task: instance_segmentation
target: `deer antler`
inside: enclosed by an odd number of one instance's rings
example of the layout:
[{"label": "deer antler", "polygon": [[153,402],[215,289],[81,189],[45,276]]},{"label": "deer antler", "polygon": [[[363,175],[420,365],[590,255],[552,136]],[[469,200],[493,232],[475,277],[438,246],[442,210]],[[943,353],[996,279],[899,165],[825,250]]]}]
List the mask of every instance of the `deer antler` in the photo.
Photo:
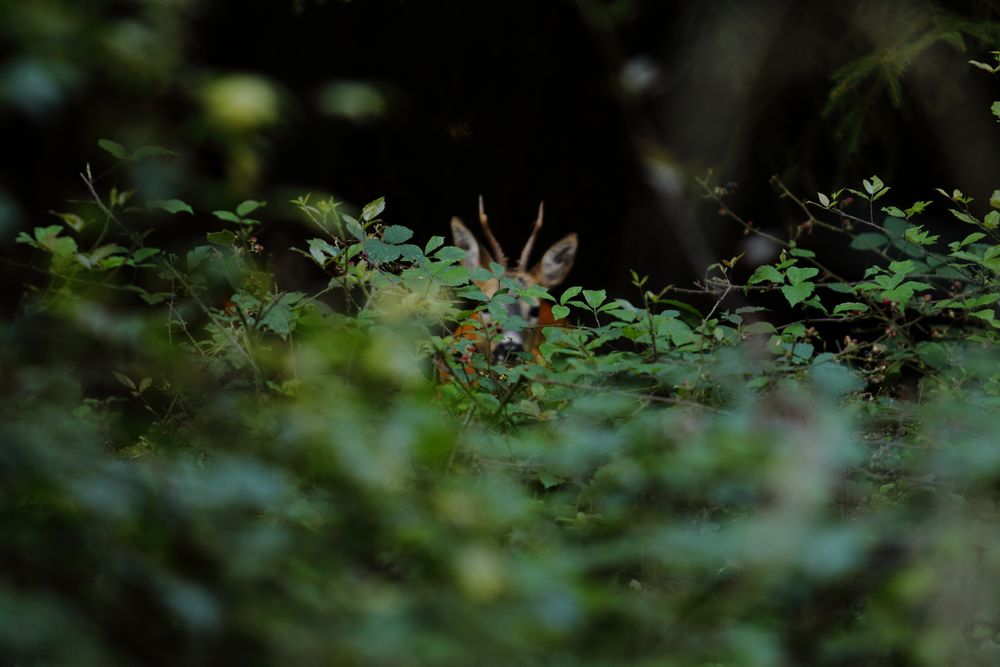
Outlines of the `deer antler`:
[{"label": "deer antler", "polygon": [[490,230],[488,222],[488,218],[485,213],[484,208],[483,198],[480,194],[479,199],[479,214],[480,222],[497,262],[506,269],[508,266],[508,261],[499,243]]},{"label": "deer antler", "polygon": [[521,269],[526,269],[535,240],[540,229],[543,223],[544,202],[541,202],[538,211],[538,215],[533,227],[531,234],[524,247],[520,255],[518,266]]}]

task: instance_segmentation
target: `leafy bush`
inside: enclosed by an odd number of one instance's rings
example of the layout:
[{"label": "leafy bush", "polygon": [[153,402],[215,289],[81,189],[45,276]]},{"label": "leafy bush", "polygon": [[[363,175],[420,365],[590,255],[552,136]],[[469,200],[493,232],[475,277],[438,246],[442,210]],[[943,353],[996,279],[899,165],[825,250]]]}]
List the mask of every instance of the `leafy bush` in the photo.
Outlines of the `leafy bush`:
[{"label": "leafy bush", "polygon": [[[7,326],[0,431],[0,510],[6,535],[0,553],[0,653],[15,664],[585,664],[770,665],[995,664],[998,650],[1000,547],[996,534],[1000,368],[996,361],[1000,191],[983,210],[960,191],[939,192],[964,230],[948,243],[921,221],[930,203],[894,204],[881,179],[806,200],[775,184],[807,217],[783,239],[779,259],[744,276],[737,257],[713,265],[693,292],[714,297],[705,313],[682,300],[688,290],[651,291],[636,274],[637,303],[573,286],[556,295],[505,279],[497,268],[469,271],[441,236],[416,244],[409,228],[383,222],[384,199],[352,212],[333,200],[293,202],[319,234],[296,252],[329,278],[313,293],[283,290],[263,259],[256,231],[264,202],[249,200],[213,214],[222,226],[190,249],[154,247],[156,223],[166,216],[204,215],[183,200],[149,200],[113,189],[103,197],[89,169],[83,175],[93,203],[17,239],[36,251],[48,280],[26,299],[25,316]],[[509,321],[508,302],[523,296],[547,299],[575,324],[547,329],[538,363],[498,364],[449,332],[480,310]],[[859,276],[841,275],[809,241],[814,228],[844,235],[869,264]],[[168,151],[100,142],[117,161],[161,159]],[[704,179],[705,196],[749,233],[763,233],[725,205],[726,189]],[[784,322],[762,305],[780,298],[799,318]],[[503,288],[487,299],[475,282],[499,276]]]}]

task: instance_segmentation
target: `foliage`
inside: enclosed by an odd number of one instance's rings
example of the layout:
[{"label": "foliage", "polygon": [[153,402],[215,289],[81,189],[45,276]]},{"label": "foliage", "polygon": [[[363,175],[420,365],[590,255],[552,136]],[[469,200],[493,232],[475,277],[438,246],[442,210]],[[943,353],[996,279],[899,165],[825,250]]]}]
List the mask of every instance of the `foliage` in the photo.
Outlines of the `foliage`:
[{"label": "foliage", "polygon": [[971,38],[987,44],[994,44],[1000,35],[1000,25],[993,21],[978,21],[948,11],[934,3],[901,3],[863,3],[856,9],[854,21],[871,44],[871,51],[839,67],[832,75],[833,85],[828,95],[823,114],[835,121],[837,133],[846,151],[851,152],[858,148],[865,133],[873,131],[869,126],[870,117],[886,97],[896,109],[904,107],[905,96],[904,77],[920,58],[939,45],[943,44],[963,53],[967,48],[966,40]]},{"label": "foliage", "polygon": [[[6,535],[0,550],[0,655],[14,664],[675,664],[679,665],[994,664],[998,644],[997,433],[1000,378],[997,356],[1000,190],[984,209],[958,190],[940,192],[962,238],[947,243],[920,220],[931,205],[923,200],[903,209],[879,177],[808,200],[775,185],[807,217],[782,240],[779,260],[743,274],[737,257],[712,265],[696,289],[651,290],[633,273],[637,302],[574,286],[556,295],[509,280],[498,270],[464,268],[461,251],[437,236],[418,245],[403,225],[386,225],[382,198],[354,212],[332,199],[293,202],[319,234],[296,252],[326,280],[312,293],[284,290],[267,267],[251,215],[265,203],[251,199],[211,215],[177,198],[134,204],[137,194],[113,190],[103,197],[88,167],[83,176],[99,220],[80,210],[17,238],[38,256],[49,281],[29,295],[23,317],[7,327],[0,423],[0,510]],[[500,365],[449,332],[480,310],[513,327],[507,303],[528,296],[548,300],[574,324],[546,329],[539,361]],[[844,235],[870,263],[860,276],[839,275],[807,241],[814,228]],[[155,219],[191,215],[216,227],[189,250],[153,246]],[[749,233],[763,233],[726,206],[727,190],[704,179],[705,196]],[[799,318],[783,322],[763,305],[773,295]],[[125,163],[144,157],[105,140],[101,147]],[[706,313],[682,300],[691,292],[715,297]],[[487,299],[475,282],[497,277],[502,289]]]}]

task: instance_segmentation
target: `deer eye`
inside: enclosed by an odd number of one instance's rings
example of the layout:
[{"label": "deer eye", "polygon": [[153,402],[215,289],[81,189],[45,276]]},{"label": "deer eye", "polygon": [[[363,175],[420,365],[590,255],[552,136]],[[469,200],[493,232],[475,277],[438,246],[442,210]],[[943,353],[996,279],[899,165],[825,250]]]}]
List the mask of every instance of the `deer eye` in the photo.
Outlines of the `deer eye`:
[{"label": "deer eye", "polygon": [[539,305],[534,305],[529,308],[528,315],[531,318],[537,318],[539,314]]}]

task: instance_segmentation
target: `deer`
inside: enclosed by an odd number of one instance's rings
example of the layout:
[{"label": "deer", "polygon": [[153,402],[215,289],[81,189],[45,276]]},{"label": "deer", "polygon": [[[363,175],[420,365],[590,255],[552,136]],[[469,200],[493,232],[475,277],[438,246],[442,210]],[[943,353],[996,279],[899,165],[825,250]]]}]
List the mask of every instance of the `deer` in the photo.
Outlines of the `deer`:
[{"label": "deer", "polygon": [[[454,245],[466,252],[462,262],[470,271],[480,267],[488,268],[492,261],[504,268],[504,276],[525,288],[535,285],[552,288],[563,282],[573,266],[578,245],[577,233],[569,233],[546,250],[537,264],[529,269],[529,260],[539,231],[543,225],[544,202],[540,203],[532,231],[519,256],[516,265],[510,266],[507,256],[493,234],[480,195],[479,200],[479,220],[490,250],[485,249],[457,216],[451,219],[451,229]],[[560,326],[564,321],[554,319],[550,306],[546,301],[533,297],[524,296],[506,306],[508,314],[518,316],[529,324],[519,330],[511,327],[496,329],[499,325],[491,322],[489,313],[484,311],[472,316],[480,325],[465,324],[454,333],[458,339],[474,339],[477,348],[495,362],[509,363],[523,357],[520,353],[526,353],[533,359],[539,358],[539,346],[543,339],[542,330],[547,326]],[[496,277],[483,281],[473,281],[487,297],[491,297],[500,289],[501,281]]]}]

